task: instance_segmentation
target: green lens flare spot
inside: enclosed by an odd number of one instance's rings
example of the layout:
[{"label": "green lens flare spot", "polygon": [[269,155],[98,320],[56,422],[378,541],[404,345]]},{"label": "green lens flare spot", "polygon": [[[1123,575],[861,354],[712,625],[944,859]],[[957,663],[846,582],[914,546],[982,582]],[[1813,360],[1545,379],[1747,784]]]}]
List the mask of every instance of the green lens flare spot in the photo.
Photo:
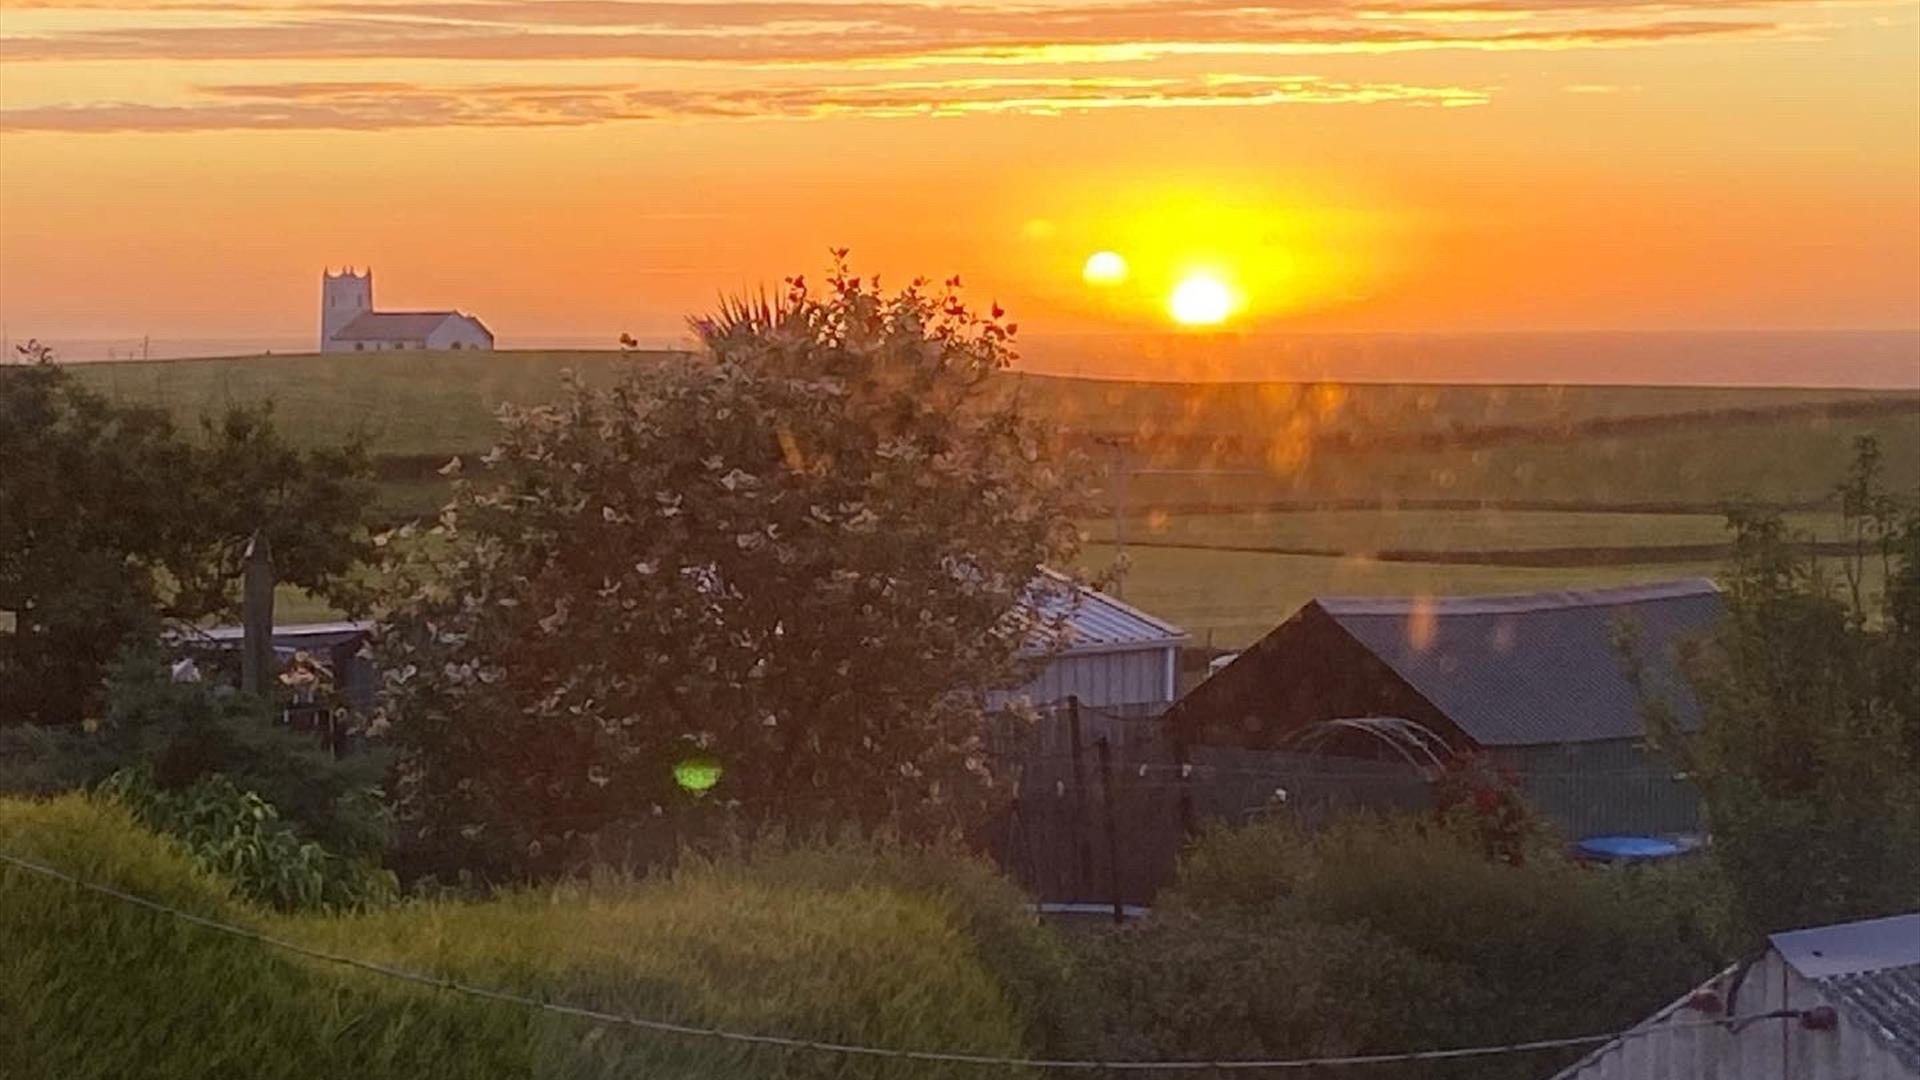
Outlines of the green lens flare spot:
[{"label": "green lens flare spot", "polygon": [[696,794],[703,794],[715,787],[721,778],[723,770],[718,763],[710,759],[694,759],[677,764],[674,768],[674,775],[676,782],[683,790]]}]

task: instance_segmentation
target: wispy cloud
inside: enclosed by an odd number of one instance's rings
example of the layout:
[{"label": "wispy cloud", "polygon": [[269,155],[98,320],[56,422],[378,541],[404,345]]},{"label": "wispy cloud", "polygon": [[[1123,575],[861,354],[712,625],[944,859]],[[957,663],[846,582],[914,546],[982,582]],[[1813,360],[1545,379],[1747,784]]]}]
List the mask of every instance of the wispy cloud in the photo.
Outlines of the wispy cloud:
[{"label": "wispy cloud", "polygon": [[[337,0],[295,7],[209,1],[201,9],[221,14],[196,25],[142,23],[140,10],[126,10],[119,24],[0,34],[0,58],[23,61],[161,58],[180,60],[400,58],[464,60],[624,59],[633,61],[750,64],[905,62],[986,57],[1044,62],[1068,52],[1084,61],[1175,55],[1256,55],[1423,49],[1548,49],[1594,47],[1763,31],[1770,23],[1729,14],[1766,3],[1663,0],[1386,0],[1380,3],[1303,0],[1119,0],[1110,3],[950,4],[855,0],[846,3],[688,0]],[[1417,17],[1450,13],[1494,15],[1455,24]]]},{"label": "wispy cloud", "polygon": [[[1780,10],[1837,3],[1874,4],[1892,0],[1011,0],[1007,3],[934,0],[241,0],[0,0],[0,58],[19,81],[34,63],[168,61],[170,83],[130,101],[121,81],[103,78],[98,96],[19,103],[0,112],[0,127],[17,131],[90,131],[572,125],[663,118],[1052,114],[1114,109],[1249,108],[1318,104],[1475,105],[1489,100],[1486,88],[1413,85],[1395,80],[1270,73],[1319,56],[1445,51],[1528,52],[1635,48],[1801,34]],[[297,83],[188,87],[193,64],[301,64]],[[368,60],[411,74],[410,62],[483,75],[437,75],[445,83],[356,81]],[[610,62],[632,65],[630,83],[601,83]],[[987,70],[1008,72],[1008,79],[966,79]],[[581,65],[577,82],[565,82],[568,64]],[[1195,75],[1196,68],[1215,67],[1234,74]]]},{"label": "wispy cloud", "polygon": [[852,85],[767,87],[724,91],[681,91],[623,85],[518,85],[439,87],[390,82],[318,82],[204,87],[201,100],[179,105],[116,103],[0,109],[0,130],[85,132],[250,129],[317,129],[372,130],[429,126],[573,126],[614,121],[680,118],[775,118],[953,116],[985,113],[1047,115],[1100,109],[1241,107],[1394,103],[1450,107],[1484,104],[1488,93],[1473,88],[1344,82],[1305,76],[1214,75],[1202,78],[1060,78],[923,80]]}]

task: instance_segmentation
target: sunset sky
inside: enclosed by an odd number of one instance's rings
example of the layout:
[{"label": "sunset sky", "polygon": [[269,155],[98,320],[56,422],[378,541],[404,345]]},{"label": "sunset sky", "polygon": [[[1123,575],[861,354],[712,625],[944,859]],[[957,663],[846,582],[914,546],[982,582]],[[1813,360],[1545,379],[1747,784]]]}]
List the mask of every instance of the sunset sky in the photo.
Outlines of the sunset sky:
[{"label": "sunset sky", "polygon": [[[518,340],[670,334],[718,293],[823,268],[829,246],[851,246],[860,269],[962,276],[1043,335],[1169,328],[1174,291],[1198,275],[1212,283],[1186,300],[1240,330],[1888,329],[1920,326],[1920,3],[1721,3],[1704,0],[1032,0],[1023,3],[550,0],[0,0],[0,313],[12,337],[299,337],[311,334],[323,267],[373,266],[381,307],[457,307],[482,314],[508,348]],[[1121,255],[1126,270],[1090,284],[1082,270],[1097,251]]]}]

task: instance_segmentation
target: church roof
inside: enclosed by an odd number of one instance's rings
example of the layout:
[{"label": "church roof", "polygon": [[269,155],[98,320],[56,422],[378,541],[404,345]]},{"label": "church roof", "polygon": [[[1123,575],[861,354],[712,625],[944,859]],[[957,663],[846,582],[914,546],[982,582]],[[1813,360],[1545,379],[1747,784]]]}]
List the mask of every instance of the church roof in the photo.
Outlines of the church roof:
[{"label": "church roof", "polygon": [[358,316],[334,334],[331,339],[342,341],[408,341],[423,340],[450,318],[466,317],[455,311],[423,312],[383,312],[369,311]]}]

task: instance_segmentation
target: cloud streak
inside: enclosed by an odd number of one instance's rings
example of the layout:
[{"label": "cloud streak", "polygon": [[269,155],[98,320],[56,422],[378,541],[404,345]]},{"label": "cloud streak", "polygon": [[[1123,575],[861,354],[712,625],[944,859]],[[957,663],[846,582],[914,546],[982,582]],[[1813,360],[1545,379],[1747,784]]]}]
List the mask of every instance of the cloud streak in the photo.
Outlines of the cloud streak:
[{"label": "cloud streak", "polygon": [[[0,35],[0,59],[15,61],[162,59],[183,60],[427,59],[505,61],[615,60],[746,65],[869,63],[908,66],[980,59],[1044,63],[1067,54],[1084,63],[1170,55],[1259,55],[1440,49],[1548,49],[1589,48],[1765,32],[1771,23],[1729,13],[1755,8],[1756,2],[1597,0],[1384,0],[1378,4],[1319,0],[1116,0],[1110,3],[934,4],[876,0],[824,3],[592,0],[336,0],[298,7],[209,4],[204,25],[143,24],[138,10],[119,15],[125,24]],[[1482,15],[1464,22],[1434,21],[1436,14]]]},{"label": "cloud streak", "polygon": [[440,87],[391,82],[318,82],[204,87],[201,100],[177,105],[117,103],[0,109],[0,130],[83,132],[334,129],[381,130],[418,127],[547,127],[664,119],[808,119],[846,116],[880,118],[993,114],[1054,115],[1095,110],[1385,104],[1455,107],[1485,104],[1488,92],[1470,88],[1346,82],[1303,76],[1216,75],[1203,78],[995,78],[910,81],[830,86],[788,86],[719,91],[683,91],[618,84]]}]

